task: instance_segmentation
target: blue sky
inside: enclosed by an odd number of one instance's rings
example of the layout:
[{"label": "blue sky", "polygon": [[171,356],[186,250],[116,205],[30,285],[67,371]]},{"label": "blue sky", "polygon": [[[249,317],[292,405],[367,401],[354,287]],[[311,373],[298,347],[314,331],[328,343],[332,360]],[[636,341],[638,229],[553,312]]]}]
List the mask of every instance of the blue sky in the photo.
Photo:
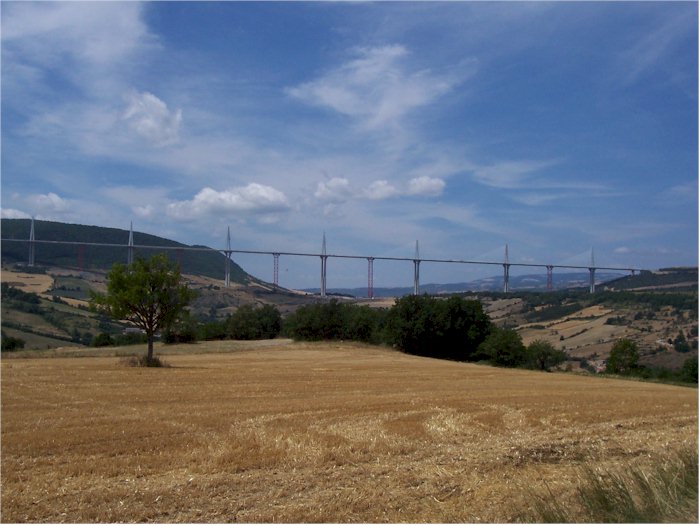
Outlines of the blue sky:
[{"label": "blue sky", "polygon": [[[326,232],[329,253],[413,258],[416,239],[424,258],[501,261],[507,243],[510,262],[587,265],[593,246],[596,265],[650,268],[698,264],[698,6],[696,2],[480,3],[115,2],[35,3],[2,1],[2,216],[54,220],[135,229],[187,243],[223,247],[229,225],[234,249],[320,253],[322,234]],[[294,287],[318,286],[320,269],[318,258],[281,258],[280,285]],[[454,282],[497,273],[493,267],[423,264],[420,282]],[[361,286],[366,283],[366,261],[330,260],[327,286]],[[374,263],[375,286],[412,285],[413,264]],[[240,256],[235,259],[257,277],[272,280],[272,256]]]}]

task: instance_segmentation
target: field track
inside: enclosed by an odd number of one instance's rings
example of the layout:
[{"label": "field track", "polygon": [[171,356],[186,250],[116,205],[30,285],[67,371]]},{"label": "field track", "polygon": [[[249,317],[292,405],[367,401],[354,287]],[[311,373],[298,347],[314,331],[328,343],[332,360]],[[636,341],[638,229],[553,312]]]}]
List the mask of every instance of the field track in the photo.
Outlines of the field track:
[{"label": "field track", "polygon": [[548,487],[563,502],[572,494],[577,467],[585,463],[613,467],[650,462],[683,446],[697,446],[698,391],[694,389],[630,381],[502,369],[414,357],[384,349],[344,343],[232,345],[230,352],[166,355],[170,369],[125,368],[118,357],[2,359],[2,522],[442,522],[515,521],[528,506],[533,492]]}]

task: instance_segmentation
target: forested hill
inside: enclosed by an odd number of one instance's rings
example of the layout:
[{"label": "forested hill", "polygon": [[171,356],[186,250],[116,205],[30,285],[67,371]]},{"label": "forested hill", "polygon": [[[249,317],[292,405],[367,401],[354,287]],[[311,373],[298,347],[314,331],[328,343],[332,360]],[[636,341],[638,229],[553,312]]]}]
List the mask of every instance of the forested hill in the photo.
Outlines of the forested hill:
[{"label": "forested hill", "polygon": [[[74,268],[107,270],[116,262],[127,263],[127,247],[101,247],[35,243],[35,264],[39,266],[54,266]],[[130,231],[122,229],[34,220],[35,240],[47,240],[127,245]],[[165,250],[170,258],[179,262],[183,273],[223,279],[225,271],[225,256],[219,252]],[[15,239],[28,240],[30,236],[31,219],[1,219],[2,239]],[[28,262],[28,242],[2,242],[2,263]],[[145,233],[135,231],[133,235],[134,245],[141,245],[171,247],[187,247],[187,245]],[[230,267],[231,281],[243,284],[249,283],[253,278],[233,262]],[[134,257],[149,257],[158,252],[153,249],[134,249]]]}]

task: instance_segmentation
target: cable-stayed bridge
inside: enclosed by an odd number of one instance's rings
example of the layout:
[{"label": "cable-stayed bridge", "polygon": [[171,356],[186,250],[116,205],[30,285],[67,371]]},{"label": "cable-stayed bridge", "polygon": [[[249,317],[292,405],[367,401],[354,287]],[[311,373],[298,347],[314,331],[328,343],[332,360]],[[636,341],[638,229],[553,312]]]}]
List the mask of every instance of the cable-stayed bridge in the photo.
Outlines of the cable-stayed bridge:
[{"label": "cable-stayed bridge", "polygon": [[357,255],[332,253],[327,252],[326,237],[324,232],[320,253],[235,249],[231,248],[230,227],[227,232],[226,247],[221,249],[196,246],[162,246],[134,244],[133,235],[133,222],[130,226],[128,241],[124,244],[36,239],[33,220],[32,218],[29,239],[1,239],[2,242],[22,242],[28,244],[28,266],[35,266],[35,249],[37,244],[71,245],[81,247],[93,246],[117,248],[124,248],[126,252],[126,264],[132,264],[136,250],[143,249],[162,251],[218,252],[224,254],[224,285],[230,287],[230,266],[232,254],[243,254],[266,255],[273,257],[273,285],[279,288],[279,260],[281,256],[304,257],[318,257],[321,263],[320,280],[320,296],[325,299],[327,292],[327,262],[329,258],[367,260],[368,298],[374,298],[374,261],[404,261],[413,263],[414,269],[413,294],[418,294],[420,283],[420,263],[456,264],[501,266],[503,270],[503,292],[509,292],[510,271],[511,267],[527,267],[545,269],[547,277],[547,289],[552,290],[552,276],[555,268],[586,270],[589,272],[589,293],[595,293],[595,274],[597,270],[605,270],[627,272],[634,274],[643,270],[637,268],[596,266],[592,248],[590,254],[590,265],[530,263],[509,262],[508,245],[505,246],[503,262],[476,260],[420,258],[418,240],[415,245],[415,253],[413,257],[400,257]]}]

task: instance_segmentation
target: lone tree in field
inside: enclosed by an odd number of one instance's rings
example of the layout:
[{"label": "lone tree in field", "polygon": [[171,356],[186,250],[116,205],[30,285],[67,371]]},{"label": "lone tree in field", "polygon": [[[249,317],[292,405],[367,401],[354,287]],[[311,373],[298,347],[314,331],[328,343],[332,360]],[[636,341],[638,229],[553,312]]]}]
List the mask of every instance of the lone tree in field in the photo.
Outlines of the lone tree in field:
[{"label": "lone tree in field", "polygon": [[607,373],[622,374],[628,374],[637,367],[639,359],[639,352],[637,344],[630,340],[625,338],[617,341],[612,348],[607,364],[606,369]]},{"label": "lone tree in field", "polygon": [[96,309],[115,318],[129,321],[143,329],[147,336],[148,348],[146,364],[153,363],[153,347],[154,335],[158,330],[167,328],[178,318],[195,294],[182,281],[179,268],[168,260],[167,255],[159,254],[149,260],[139,259],[129,266],[118,263],[113,266],[107,276],[108,281],[106,294],[92,293],[91,302]]}]

